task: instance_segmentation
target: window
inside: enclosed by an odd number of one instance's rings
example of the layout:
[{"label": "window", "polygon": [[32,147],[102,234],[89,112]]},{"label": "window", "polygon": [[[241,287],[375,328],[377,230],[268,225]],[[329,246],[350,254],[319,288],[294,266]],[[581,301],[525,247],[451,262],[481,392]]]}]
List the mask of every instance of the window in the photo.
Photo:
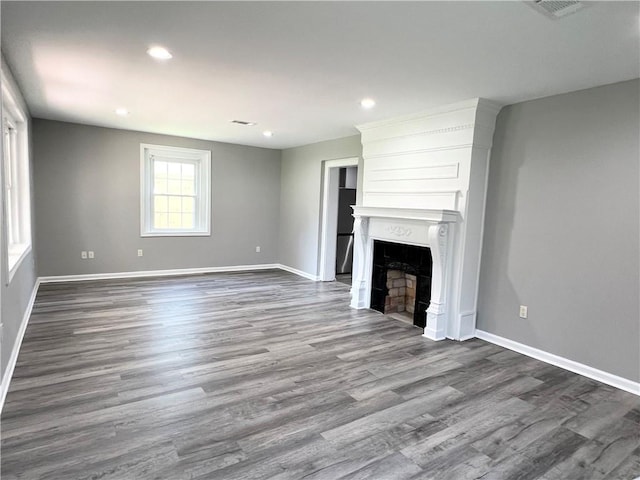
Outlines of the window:
[{"label": "window", "polygon": [[4,189],[7,256],[8,277],[10,281],[22,261],[31,249],[31,223],[30,184],[27,116],[17,100],[17,96],[8,80],[3,73],[2,77],[3,145]]},{"label": "window", "polygon": [[210,151],[142,144],[141,149],[141,236],[197,236],[210,235],[210,203],[211,175],[210,171],[211,157]]}]

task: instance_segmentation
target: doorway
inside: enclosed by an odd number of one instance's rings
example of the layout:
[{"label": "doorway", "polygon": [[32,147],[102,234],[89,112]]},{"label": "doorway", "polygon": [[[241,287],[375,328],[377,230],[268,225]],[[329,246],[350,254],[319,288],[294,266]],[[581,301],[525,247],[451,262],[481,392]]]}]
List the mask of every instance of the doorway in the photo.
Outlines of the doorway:
[{"label": "doorway", "polygon": [[329,160],[324,162],[323,182],[323,200],[322,231],[320,259],[320,281],[334,281],[339,275],[339,280],[350,284],[349,277],[351,273],[353,244],[353,220],[351,206],[356,203],[358,157],[336,160]]}]

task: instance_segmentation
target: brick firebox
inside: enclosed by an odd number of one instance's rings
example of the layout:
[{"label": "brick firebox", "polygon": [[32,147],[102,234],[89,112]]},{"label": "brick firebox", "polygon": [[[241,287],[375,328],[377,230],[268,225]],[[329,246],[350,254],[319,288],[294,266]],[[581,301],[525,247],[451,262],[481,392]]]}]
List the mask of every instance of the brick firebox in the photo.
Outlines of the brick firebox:
[{"label": "brick firebox", "polygon": [[415,308],[416,288],[416,276],[399,270],[387,270],[387,285],[388,293],[385,300],[384,314],[407,312],[413,316]]}]

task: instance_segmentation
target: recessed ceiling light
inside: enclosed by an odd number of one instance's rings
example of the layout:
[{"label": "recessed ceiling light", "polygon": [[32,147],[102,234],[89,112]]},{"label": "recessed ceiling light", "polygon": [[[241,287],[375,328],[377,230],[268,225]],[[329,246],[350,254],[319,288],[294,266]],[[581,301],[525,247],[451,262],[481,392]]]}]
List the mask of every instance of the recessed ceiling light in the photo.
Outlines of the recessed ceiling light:
[{"label": "recessed ceiling light", "polygon": [[116,114],[120,116],[127,116],[129,115],[129,111],[125,108],[117,108],[115,111]]},{"label": "recessed ceiling light", "polygon": [[150,56],[157,59],[164,60],[170,59],[172,58],[172,54],[165,48],[160,46],[153,46],[148,49],[147,52]]},{"label": "recessed ceiling light", "polygon": [[263,134],[266,137],[272,137],[274,132],[266,130],[268,131],[264,131]]},{"label": "recessed ceiling light", "polygon": [[370,109],[374,107],[376,104],[375,100],[374,100],[371,98],[363,98],[360,103],[362,108],[366,109]]}]

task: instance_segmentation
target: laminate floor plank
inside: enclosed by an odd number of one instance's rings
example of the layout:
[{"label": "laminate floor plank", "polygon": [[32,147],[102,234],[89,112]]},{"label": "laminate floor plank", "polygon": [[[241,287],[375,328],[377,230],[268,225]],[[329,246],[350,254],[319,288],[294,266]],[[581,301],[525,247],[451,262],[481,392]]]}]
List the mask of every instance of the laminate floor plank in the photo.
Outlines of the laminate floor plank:
[{"label": "laminate floor plank", "polygon": [[474,479],[597,480],[632,479],[640,475],[640,398],[480,340],[432,342],[421,336],[422,331],[403,321],[368,310],[354,310],[349,307],[349,286],[336,282],[312,282],[278,270],[46,284],[40,286],[2,414],[1,465],[2,480],[173,480],[292,479],[459,480]]}]

